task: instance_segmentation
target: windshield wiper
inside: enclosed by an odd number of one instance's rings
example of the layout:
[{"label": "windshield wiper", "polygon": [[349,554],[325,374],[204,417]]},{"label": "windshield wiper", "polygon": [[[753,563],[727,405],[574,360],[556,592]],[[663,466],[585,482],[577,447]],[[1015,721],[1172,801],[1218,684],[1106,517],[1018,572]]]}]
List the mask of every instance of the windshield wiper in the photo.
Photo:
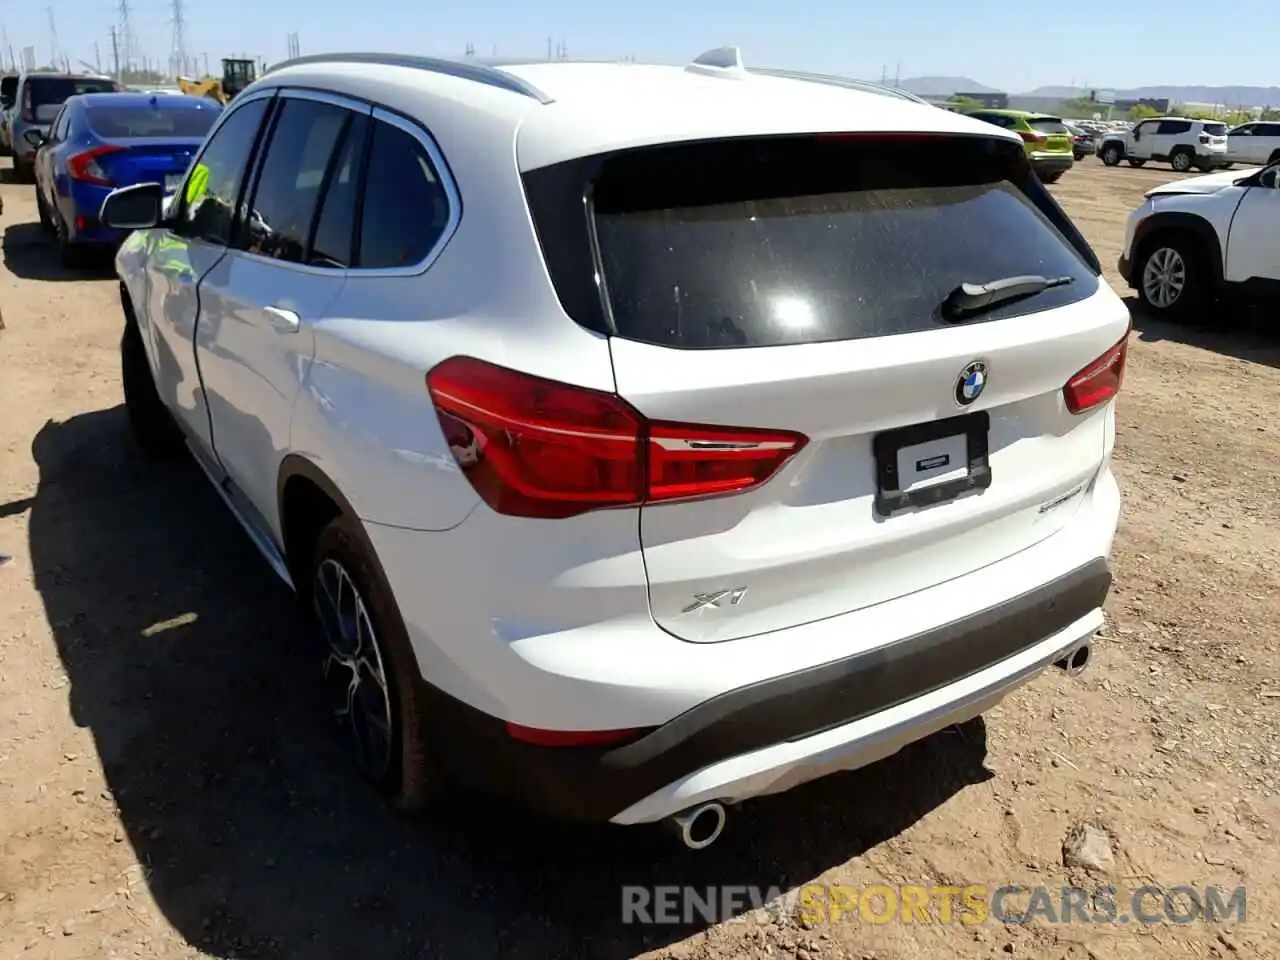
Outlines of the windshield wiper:
[{"label": "windshield wiper", "polygon": [[942,303],[941,308],[944,319],[956,321],[973,316],[1014,300],[1030,297],[1052,288],[1070,284],[1074,279],[1069,276],[1049,278],[1038,275],[1024,275],[1003,278],[979,284],[964,282],[952,290]]}]

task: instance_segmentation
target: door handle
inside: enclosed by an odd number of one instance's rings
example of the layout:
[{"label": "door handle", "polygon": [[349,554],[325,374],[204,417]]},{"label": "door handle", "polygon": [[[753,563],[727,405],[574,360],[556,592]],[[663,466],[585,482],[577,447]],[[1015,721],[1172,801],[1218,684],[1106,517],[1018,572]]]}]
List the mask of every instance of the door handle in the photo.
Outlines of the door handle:
[{"label": "door handle", "polygon": [[282,332],[289,333],[296,333],[300,329],[301,321],[299,314],[291,310],[274,306],[266,306],[264,310],[272,327]]}]

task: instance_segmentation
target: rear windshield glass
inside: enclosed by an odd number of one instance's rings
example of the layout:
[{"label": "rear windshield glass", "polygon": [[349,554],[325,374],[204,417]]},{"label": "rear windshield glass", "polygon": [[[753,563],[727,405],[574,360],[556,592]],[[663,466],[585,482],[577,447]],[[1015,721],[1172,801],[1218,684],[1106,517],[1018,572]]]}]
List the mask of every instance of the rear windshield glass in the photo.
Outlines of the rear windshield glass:
[{"label": "rear windshield glass", "polygon": [[906,140],[831,139],[806,137],[727,141],[634,151],[609,160],[594,185],[594,223],[607,300],[618,337],[688,349],[780,345],[904,334],[941,327],[941,303],[956,286],[1022,275],[1072,278],[1072,282],[980,315],[975,322],[1036,313],[1082,299],[1096,291],[1099,281],[1083,258],[1018,186],[1006,179],[1010,147],[1021,155],[1021,144],[1008,145],[985,138],[949,138],[933,146]]},{"label": "rear windshield glass", "polygon": [[1054,118],[1032,118],[1028,120],[1029,126],[1033,129],[1040,132],[1050,134],[1061,134],[1069,132],[1065,124],[1061,120]]},{"label": "rear windshield glass", "polygon": [[1205,123],[1204,128],[1205,132],[1212,136],[1225,136],[1227,132],[1226,124],[1220,123]]},{"label": "rear windshield glass", "polygon": [[97,136],[104,138],[153,138],[158,137],[203,138],[220,113],[220,109],[210,101],[210,105],[188,106],[94,106],[85,111],[89,125]]},{"label": "rear windshield glass", "polygon": [[108,79],[67,77],[31,77],[27,80],[30,91],[30,103],[33,108],[38,106],[60,104],[73,95],[92,93],[115,92],[121,88],[113,81]]}]

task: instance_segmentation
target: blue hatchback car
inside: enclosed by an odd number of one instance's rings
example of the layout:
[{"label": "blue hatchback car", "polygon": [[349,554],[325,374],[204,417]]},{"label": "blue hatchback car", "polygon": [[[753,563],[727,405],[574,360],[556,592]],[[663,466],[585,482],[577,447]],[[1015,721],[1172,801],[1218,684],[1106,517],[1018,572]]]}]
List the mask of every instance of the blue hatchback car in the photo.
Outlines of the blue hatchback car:
[{"label": "blue hatchback car", "polygon": [[178,188],[195,154],[223,107],[211,98],[176,95],[133,93],[99,93],[70,96],[53,122],[46,137],[40,137],[35,161],[36,201],[42,225],[55,232],[64,266],[79,266],[92,249],[117,246],[126,233],[104,227],[98,218],[104,198],[115,188],[146,182],[162,183],[170,193]]}]

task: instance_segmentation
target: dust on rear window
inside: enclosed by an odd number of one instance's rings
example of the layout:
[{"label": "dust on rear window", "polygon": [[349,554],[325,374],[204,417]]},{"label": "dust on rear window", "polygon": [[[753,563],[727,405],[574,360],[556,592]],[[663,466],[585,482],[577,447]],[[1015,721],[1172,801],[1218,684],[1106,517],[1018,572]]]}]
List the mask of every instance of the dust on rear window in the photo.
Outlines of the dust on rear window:
[{"label": "dust on rear window", "polygon": [[1018,186],[1006,179],[985,137],[933,143],[785,138],[675,146],[623,155],[604,168],[594,187],[593,219],[607,305],[618,337],[684,348],[728,348],[857,339],[923,331],[943,326],[940,305],[956,286],[1028,274],[1073,278],[1071,283],[982,315],[979,322],[1039,312],[1089,297],[1099,282],[1083,258]]},{"label": "dust on rear window", "polygon": [[184,105],[93,106],[85,110],[88,123],[97,136],[108,139],[155,138],[203,138],[220,114],[220,108],[210,100],[209,106],[201,104],[194,106]]},{"label": "dust on rear window", "polygon": [[1062,120],[1055,118],[1029,118],[1028,123],[1031,128],[1039,132],[1049,134],[1066,134],[1070,132]]}]

